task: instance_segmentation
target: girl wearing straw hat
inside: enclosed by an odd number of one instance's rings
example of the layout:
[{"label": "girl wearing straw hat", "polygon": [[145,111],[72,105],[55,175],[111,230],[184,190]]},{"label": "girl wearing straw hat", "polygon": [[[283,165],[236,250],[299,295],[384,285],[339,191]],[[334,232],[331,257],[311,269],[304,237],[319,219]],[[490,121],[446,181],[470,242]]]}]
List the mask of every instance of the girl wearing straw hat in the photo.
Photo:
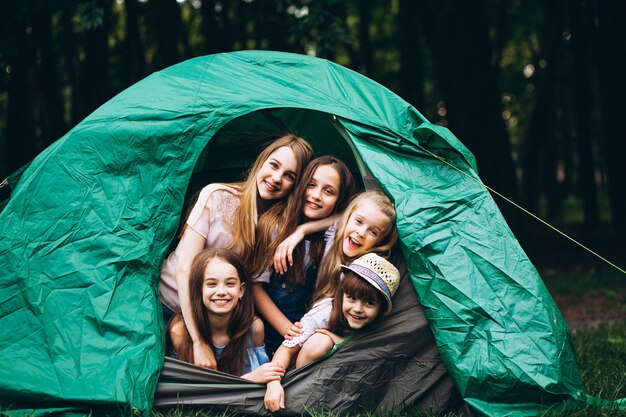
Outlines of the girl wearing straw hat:
[{"label": "girl wearing straw hat", "polygon": [[[330,313],[327,324],[324,328],[317,329],[316,333],[307,339],[296,359],[296,367],[300,367],[321,358],[330,352],[349,332],[361,330],[382,316],[392,311],[392,298],[399,286],[400,274],[396,267],[384,258],[374,253],[369,253],[358,258],[348,266],[342,265],[343,276],[333,298],[324,299],[315,305],[320,306],[330,306]],[[264,403],[266,408],[270,411],[278,411],[285,408],[284,390],[278,378],[268,382]],[[287,348],[284,344],[279,347],[271,362],[286,369],[295,354],[301,349],[297,346]]]}]

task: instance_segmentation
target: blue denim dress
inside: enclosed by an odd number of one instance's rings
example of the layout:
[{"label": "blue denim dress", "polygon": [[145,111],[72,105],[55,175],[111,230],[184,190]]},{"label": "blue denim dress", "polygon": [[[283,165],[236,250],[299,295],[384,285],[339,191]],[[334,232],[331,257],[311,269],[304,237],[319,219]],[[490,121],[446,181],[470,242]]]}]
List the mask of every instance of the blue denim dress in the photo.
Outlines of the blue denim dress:
[{"label": "blue denim dress", "polygon": [[[255,370],[262,365],[270,361],[269,359],[264,346],[254,346],[254,328],[252,325],[249,335],[249,340],[245,355],[244,366],[242,375],[246,374]],[[226,346],[216,346],[214,345],[216,356],[218,360]]]}]

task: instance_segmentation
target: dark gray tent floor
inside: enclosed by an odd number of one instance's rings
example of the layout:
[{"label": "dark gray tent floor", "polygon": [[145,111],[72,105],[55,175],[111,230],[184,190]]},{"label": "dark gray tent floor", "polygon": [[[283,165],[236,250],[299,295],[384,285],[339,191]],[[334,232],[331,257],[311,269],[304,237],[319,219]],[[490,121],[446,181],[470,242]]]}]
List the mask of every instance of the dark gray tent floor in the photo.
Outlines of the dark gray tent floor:
[{"label": "dark gray tent floor", "polygon": [[[281,415],[297,415],[313,411],[329,411],[339,414],[396,410],[455,412],[465,416],[470,414],[441,361],[434,339],[403,262],[395,262],[403,273],[400,286],[394,298],[394,307],[392,313],[366,330],[355,334],[334,354],[308,366],[289,372],[283,380],[286,397],[286,409]],[[155,396],[155,407],[161,411],[181,407],[192,410],[202,409],[247,414],[267,414],[262,403],[266,387],[225,374],[204,369],[167,357]]]}]

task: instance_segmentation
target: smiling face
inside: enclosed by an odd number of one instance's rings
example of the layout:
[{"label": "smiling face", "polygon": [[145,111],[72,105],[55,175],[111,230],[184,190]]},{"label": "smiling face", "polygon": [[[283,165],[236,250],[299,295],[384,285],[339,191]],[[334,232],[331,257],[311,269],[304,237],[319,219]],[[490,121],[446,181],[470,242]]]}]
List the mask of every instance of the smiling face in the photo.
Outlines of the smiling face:
[{"label": "smiling face", "polygon": [[207,310],[213,314],[217,314],[224,315],[232,313],[238,303],[244,292],[244,287],[234,266],[219,258],[213,258],[206,266],[203,279],[202,296],[203,303]]},{"label": "smiling face", "polygon": [[358,330],[361,329],[373,321],[378,315],[381,309],[381,303],[377,300],[364,300],[348,293],[343,293],[342,312],[349,327],[354,330]]},{"label": "smiling face", "polygon": [[366,200],[355,209],[350,215],[346,224],[342,240],[342,248],[344,255],[351,259],[365,253],[381,241],[389,229],[390,225],[389,217],[382,212],[378,205],[371,201]]},{"label": "smiling face", "polygon": [[303,207],[303,213],[306,218],[310,220],[322,219],[331,215],[334,211],[339,195],[341,182],[339,174],[331,165],[321,165],[315,171],[307,187],[305,195],[305,203]]},{"label": "smiling face", "polygon": [[290,147],[284,146],[270,154],[261,167],[256,177],[256,183],[259,197],[263,200],[275,200],[283,198],[290,192],[296,182],[298,163],[294,152]]}]

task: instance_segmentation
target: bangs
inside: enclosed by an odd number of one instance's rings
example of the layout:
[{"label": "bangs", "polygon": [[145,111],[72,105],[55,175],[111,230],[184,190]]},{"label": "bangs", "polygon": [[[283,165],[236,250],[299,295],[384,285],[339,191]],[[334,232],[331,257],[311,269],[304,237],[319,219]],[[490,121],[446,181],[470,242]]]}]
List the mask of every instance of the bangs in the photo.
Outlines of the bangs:
[{"label": "bangs", "polygon": [[355,273],[350,271],[345,271],[344,277],[341,281],[340,288],[343,293],[349,294],[358,299],[367,301],[371,300],[375,300],[384,307],[386,307],[386,301],[380,292],[370,283]]}]

